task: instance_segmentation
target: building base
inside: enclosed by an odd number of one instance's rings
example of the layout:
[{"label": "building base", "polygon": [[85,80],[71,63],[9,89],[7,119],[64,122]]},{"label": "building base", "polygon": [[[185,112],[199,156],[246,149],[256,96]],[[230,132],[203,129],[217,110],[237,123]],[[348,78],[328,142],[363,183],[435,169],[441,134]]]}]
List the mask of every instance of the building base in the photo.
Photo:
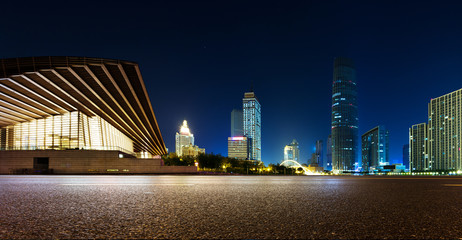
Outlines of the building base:
[{"label": "building base", "polygon": [[163,166],[163,161],[160,159],[151,159],[135,158],[118,151],[82,150],[9,150],[7,151],[0,151],[0,174],[96,174],[112,174],[116,173],[135,174],[169,174],[192,173],[197,173],[197,166]]}]

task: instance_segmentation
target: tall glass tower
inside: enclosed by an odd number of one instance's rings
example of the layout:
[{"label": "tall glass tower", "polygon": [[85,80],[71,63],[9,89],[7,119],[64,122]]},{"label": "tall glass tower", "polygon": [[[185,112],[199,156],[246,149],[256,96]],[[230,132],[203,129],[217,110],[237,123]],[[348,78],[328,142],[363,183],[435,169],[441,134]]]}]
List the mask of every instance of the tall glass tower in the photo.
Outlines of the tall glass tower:
[{"label": "tall glass tower", "polygon": [[334,65],[332,89],[332,113],[331,117],[332,155],[332,170],[337,171],[350,171],[354,170],[358,152],[357,150],[358,140],[358,120],[357,97],[356,76],[356,72],[353,60],[346,58],[339,57],[334,60]]},{"label": "tall glass tower", "polygon": [[256,160],[261,161],[261,106],[253,91],[251,92],[246,92],[243,99],[243,131],[245,137],[250,138],[249,160]]}]

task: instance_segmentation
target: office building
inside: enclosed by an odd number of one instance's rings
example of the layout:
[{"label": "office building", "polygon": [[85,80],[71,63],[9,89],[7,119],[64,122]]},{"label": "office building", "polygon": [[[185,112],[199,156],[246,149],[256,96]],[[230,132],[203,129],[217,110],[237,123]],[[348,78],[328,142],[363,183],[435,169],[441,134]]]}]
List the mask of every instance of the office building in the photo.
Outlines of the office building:
[{"label": "office building", "polygon": [[358,125],[357,87],[356,84],[356,71],[352,59],[337,57],[334,62],[333,80],[332,87],[332,113],[331,117],[332,155],[332,169],[339,172],[348,171],[353,171],[355,168],[355,162],[357,159]]},{"label": "office building", "polygon": [[175,138],[175,148],[177,156],[182,156],[183,154],[182,150],[184,146],[194,146],[194,135],[191,133],[186,120],[185,121],[184,119],[183,124],[180,128],[180,132],[177,132]]},{"label": "office building", "polygon": [[249,160],[254,160],[261,161],[261,106],[253,91],[244,93],[243,104],[243,132],[245,137],[247,137],[250,142],[249,155]]},{"label": "office building", "polygon": [[0,173],[43,173],[47,172],[62,173],[74,173],[139,172],[150,173],[163,171],[161,156],[167,152],[137,63],[118,60],[81,57],[51,57],[0,59]]},{"label": "office building", "polygon": [[422,123],[413,125],[409,130],[409,136],[410,164],[410,168],[408,168],[412,171],[426,171],[430,169],[428,158],[428,129],[426,123]]},{"label": "office building", "polygon": [[251,148],[249,146],[250,142],[249,142],[247,137],[229,137],[228,140],[228,157],[230,158],[234,158],[240,160],[248,160],[249,155],[247,151]]},{"label": "office building", "polygon": [[300,153],[299,144],[294,138],[293,141],[289,144],[284,147],[284,160],[290,160],[297,161],[297,163],[300,159]]},{"label": "office building", "polygon": [[378,126],[362,134],[362,152],[361,156],[362,160],[362,170],[367,172],[370,171],[378,171],[381,166],[389,165],[389,132],[382,126]]},{"label": "office building", "polygon": [[242,110],[234,109],[233,109],[231,113],[231,137],[240,137],[244,136],[243,129],[243,114]]}]

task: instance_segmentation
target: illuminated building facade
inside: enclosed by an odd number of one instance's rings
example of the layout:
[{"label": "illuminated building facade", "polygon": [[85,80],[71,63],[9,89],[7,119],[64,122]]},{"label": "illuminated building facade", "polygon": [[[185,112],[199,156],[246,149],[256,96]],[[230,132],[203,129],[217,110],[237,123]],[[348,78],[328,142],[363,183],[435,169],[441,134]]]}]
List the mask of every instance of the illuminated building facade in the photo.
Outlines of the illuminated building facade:
[{"label": "illuminated building facade", "polygon": [[183,154],[183,147],[186,146],[194,146],[194,135],[191,133],[186,120],[184,120],[179,133],[177,131],[175,138],[175,147],[177,156],[182,156]]},{"label": "illuminated building facade", "polygon": [[430,167],[428,159],[428,129],[426,123],[422,123],[413,125],[409,130],[409,142],[410,168],[409,166],[410,171],[425,171],[430,170]]},{"label": "illuminated building facade", "polygon": [[382,126],[377,126],[362,135],[362,152],[361,156],[362,160],[362,167],[363,171],[370,171],[379,170],[379,166],[384,166],[389,164],[389,132]]},{"label": "illuminated building facade", "polygon": [[243,100],[243,132],[245,137],[247,137],[250,142],[249,155],[249,160],[254,160],[261,161],[261,106],[253,91],[251,92],[245,92]]},{"label": "illuminated building facade", "polygon": [[81,57],[29,57],[25,58],[0,59],[0,173],[10,173],[20,169],[29,171],[53,169],[55,173],[75,173],[116,171],[120,167],[126,172],[139,172],[145,170],[149,172],[160,172],[162,163],[159,156],[167,153],[140,71],[137,63],[118,60]]},{"label": "illuminated building facade", "polygon": [[290,144],[285,146],[284,151],[284,160],[290,160],[297,161],[297,163],[300,159],[300,153],[299,144],[294,138],[293,140]]},{"label": "illuminated building facade", "polygon": [[462,125],[462,89],[461,89],[431,100],[428,106],[429,111],[428,116],[428,137],[429,141],[428,158],[428,168],[431,170],[458,170],[458,171],[462,170],[462,154],[461,149]]},{"label": "illuminated building facade", "polygon": [[424,123],[413,125],[409,130],[409,147],[410,171],[462,171],[462,156],[461,147],[462,125],[462,89],[458,90],[437,98],[433,98],[428,105],[428,124]]},{"label": "illuminated building facade", "polygon": [[356,72],[354,64],[351,59],[337,57],[334,62],[334,66],[332,90],[332,108],[331,123],[332,151],[332,170],[337,171],[353,171],[355,168],[355,162],[357,158],[358,124],[357,94],[356,79]]},{"label": "illuminated building facade", "polygon": [[194,145],[183,145],[182,148],[182,156],[185,156],[196,157],[200,154],[205,154],[205,148],[199,148],[198,146]]},{"label": "illuminated building facade", "polygon": [[248,160],[249,154],[248,155],[248,151],[250,148],[250,142],[249,142],[247,137],[228,137],[228,157],[230,158],[234,158],[240,160]]}]

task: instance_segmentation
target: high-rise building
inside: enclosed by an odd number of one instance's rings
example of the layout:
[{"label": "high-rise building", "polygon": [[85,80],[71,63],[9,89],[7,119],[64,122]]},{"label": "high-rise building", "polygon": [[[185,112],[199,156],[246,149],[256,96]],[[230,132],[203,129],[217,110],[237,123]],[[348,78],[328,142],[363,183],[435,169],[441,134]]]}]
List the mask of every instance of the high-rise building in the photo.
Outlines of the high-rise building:
[{"label": "high-rise building", "polygon": [[175,143],[176,148],[176,152],[177,156],[182,156],[183,154],[183,147],[186,146],[193,146],[194,144],[194,135],[191,133],[186,120],[184,120],[179,133],[177,131],[176,136],[176,145]]},{"label": "high-rise building", "polygon": [[409,169],[409,144],[405,144],[404,146],[403,144],[403,157],[402,162],[406,169]]},{"label": "high-rise building", "polygon": [[331,117],[332,153],[332,169],[335,171],[351,171],[355,169],[355,162],[357,158],[358,124],[357,90],[356,83],[356,72],[354,63],[351,59],[338,57],[334,62],[334,66],[332,90],[332,113]]},{"label": "high-rise building", "polygon": [[409,167],[410,171],[425,171],[430,170],[430,167],[428,159],[428,129],[426,123],[422,123],[413,125],[409,130],[409,145],[410,165]]},{"label": "high-rise building", "polygon": [[249,160],[254,160],[261,161],[261,106],[253,91],[251,92],[245,92],[243,100],[243,130],[244,136],[248,138],[250,142],[249,155]]},{"label": "high-rise building", "polygon": [[240,160],[247,160],[249,156],[248,153],[249,148],[249,144],[250,144],[247,137],[229,137],[228,140],[228,157],[230,158],[234,158]]},{"label": "high-rise building", "polygon": [[323,142],[322,140],[318,140],[316,141],[315,150],[315,156],[317,164],[322,167],[324,166],[323,159]]},{"label": "high-rise building", "polygon": [[324,169],[329,170],[329,171],[332,170],[332,140],[331,135],[329,135],[327,141],[327,145],[326,160],[325,164]]},{"label": "high-rise building", "polygon": [[384,166],[389,164],[389,147],[388,138],[389,132],[382,126],[377,126],[362,135],[362,167],[363,171],[368,171],[379,170],[379,166]]},{"label": "high-rise building", "polygon": [[297,163],[300,159],[300,154],[299,145],[298,143],[294,138],[293,141],[289,144],[285,146],[284,151],[284,160],[290,160],[297,161]]},{"label": "high-rise building", "polygon": [[243,114],[242,110],[234,109],[233,109],[231,113],[231,137],[240,137],[244,136],[243,129]]}]

